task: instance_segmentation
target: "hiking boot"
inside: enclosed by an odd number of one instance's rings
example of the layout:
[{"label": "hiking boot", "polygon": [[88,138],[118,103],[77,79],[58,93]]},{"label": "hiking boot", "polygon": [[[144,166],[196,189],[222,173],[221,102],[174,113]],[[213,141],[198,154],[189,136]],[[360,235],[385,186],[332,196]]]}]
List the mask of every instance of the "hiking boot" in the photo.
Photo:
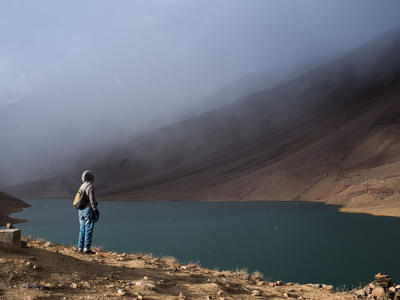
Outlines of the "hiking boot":
[{"label": "hiking boot", "polygon": [[96,253],[97,252],[95,252],[90,249],[88,250],[84,250],[83,253],[86,254],[91,254],[92,255]]}]

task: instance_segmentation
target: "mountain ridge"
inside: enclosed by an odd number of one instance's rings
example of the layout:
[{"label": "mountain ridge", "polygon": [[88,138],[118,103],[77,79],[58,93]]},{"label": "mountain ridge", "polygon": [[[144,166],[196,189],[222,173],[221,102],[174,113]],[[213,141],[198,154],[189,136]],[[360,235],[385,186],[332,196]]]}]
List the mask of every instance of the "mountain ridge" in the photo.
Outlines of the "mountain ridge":
[{"label": "mountain ridge", "polygon": [[[394,215],[400,216],[400,207],[394,199],[400,199],[392,186],[391,192],[381,193],[381,187],[377,187],[373,193],[357,195],[345,189],[354,186],[387,176],[398,176],[388,167],[398,162],[397,150],[399,146],[395,138],[400,131],[395,112],[400,112],[400,58],[396,54],[400,49],[400,27],[396,27],[337,60],[316,68],[271,89],[254,93],[237,102],[174,124],[140,137],[100,157],[94,157],[90,166],[97,175],[97,187],[102,199],[137,200],[307,200],[345,205],[342,210]],[[63,176],[8,189],[18,195],[47,197],[72,195],[79,181],[80,170],[76,167]],[[387,208],[379,207],[384,202]]]}]

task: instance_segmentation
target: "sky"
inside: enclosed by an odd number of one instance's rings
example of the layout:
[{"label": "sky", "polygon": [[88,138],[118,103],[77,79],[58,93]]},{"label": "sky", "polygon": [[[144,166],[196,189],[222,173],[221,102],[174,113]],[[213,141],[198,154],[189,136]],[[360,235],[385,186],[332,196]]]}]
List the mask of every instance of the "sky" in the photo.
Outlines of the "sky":
[{"label": "sky", "polygon": [[[208,96],[234,81],[248,74],[266,74],[273,76],[278,73],[305,70],[344,54],[373,37],[399,24],[400,2],[395,0],[340,0],[330,1],[308,0],[122,0],[110,1],[14,0],[0,2],[0,133],[1,147],[0,168],[14,174],[28,166],[33,169],[50,157],[55,160],[73,155],[82,148],[94,145],[100,147],[123,140],[141,130],[170,123],[206,109],[210,104]],[[0,186],[7,181],[0,176]],[[15,165],[19,171],[10,172]]]}]

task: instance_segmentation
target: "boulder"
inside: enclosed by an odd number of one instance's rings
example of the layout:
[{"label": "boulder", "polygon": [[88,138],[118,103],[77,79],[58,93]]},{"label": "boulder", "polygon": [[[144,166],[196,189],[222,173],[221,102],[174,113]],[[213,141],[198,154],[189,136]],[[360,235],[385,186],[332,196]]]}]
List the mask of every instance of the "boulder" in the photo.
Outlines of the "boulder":
[{"label": "boulder", "polygon": [[393,286],[392,280],[389,275],[381,274],[383,273],[379,273],[375,275],[375,284],[377,287],[381,287],[385,289],[386,291],[389,287]]},{"label": "boulder", "polygon": [[376,287],[372,292],[372,297],[375,297],[376,300],[385,300],[386,296],[385,298],[385,291],[383,287]]},{"label": "boulder", "polygon": [[13,228],[11,229],[4,229],[0,230],[0,247],[13,250],[17,250],[21,248],[21,230]]}]

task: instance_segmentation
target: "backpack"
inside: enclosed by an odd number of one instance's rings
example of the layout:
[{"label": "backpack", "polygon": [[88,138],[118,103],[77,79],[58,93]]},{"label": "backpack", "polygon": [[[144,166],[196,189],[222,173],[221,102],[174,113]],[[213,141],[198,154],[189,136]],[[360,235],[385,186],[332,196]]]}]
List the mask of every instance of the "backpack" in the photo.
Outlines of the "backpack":
[{"label": "backpack", "polygon": [[73,206],[77,209],[83,210],[87,205],[88,203],[88,196],[84,189],[83,189],[80,187],[74,198],[73,202]]}]

